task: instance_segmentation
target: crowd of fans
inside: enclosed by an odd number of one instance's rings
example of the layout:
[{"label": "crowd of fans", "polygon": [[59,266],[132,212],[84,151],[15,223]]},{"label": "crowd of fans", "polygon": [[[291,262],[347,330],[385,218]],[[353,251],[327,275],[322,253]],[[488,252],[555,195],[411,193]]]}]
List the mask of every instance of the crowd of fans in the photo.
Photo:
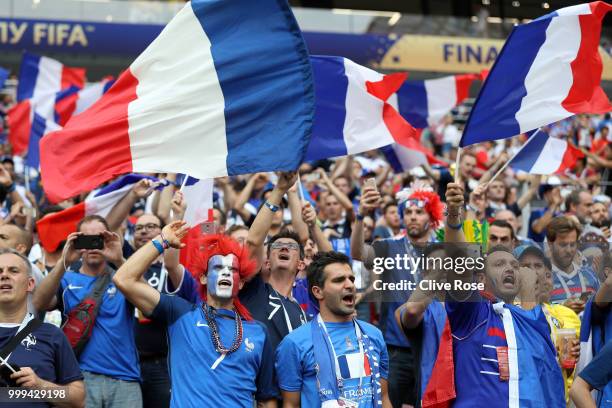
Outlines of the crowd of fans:
[{"label": "crowd of fans", "polygon": [[[54,205],[47,201],[35,169],[27,169],[4,140],[0,170],[0,249],[0,345],[2,349],[38,315],[47,321],[30,332],[9,355],[0,350],[2,379],[8,386],[69,388],[65,406],[119,407],[253,406],[255,400],[263,406],[307,407],[326,406],[393,407],[420,406],[432,389],[426,367],[433,366],[442,343],[425,335],[439,314],[448,319],[452,339],[451,394],[438,397],[457,406],[508,406],[508,369],[498,350],[511,348],[501,300],[520,322],[521,311],[538,310],[548,323],[543,333],[536,317],[525,324],[526,332],[538,347],[541,364],[520,368],[563,383],[566,395],[552,395],[541,382],[518,406],[564,406],[572,401],[579,407],[595,406],[589,391],[598,389],[609,404],[610,356],[609,330],[590,365],[576,375],[582,360],[578,339],[582,328],[609,327],[612,296],[611,251],[612,140],[610,116],[580,115],[546,128],[552,137],[566,138],[585,153],[572,170],[560,175],[543,176],[515,173],[510,166],[499,177],[491,178],[524,142],[524,137],[479,144],[462,150],[458,170],[454,168],[461,128],[448,118],[423,132],[422,139],[448,167],[424,165],[399,173],[379,151],[303,164],[297,172],[276,174],[262,173],[214,179],[214,222],[191,232],[182,220],[187,206],[175,174],[154,174],[171,182],[162,190],[151,189],[151,180],[140,180],[106,217],[86,216],[53,253],[38,244],[35,221],[73,206],[86,198],[86,194]],[[382,266],[382,273],[374,272],[378,258],[440,256],[450,250],[438,244],[475,243],[486,256],[485,273],[463,274],[461,280],[484,283],[484,290],[453,293],[452,301],[438,290],[395,290],[380,296],[374,282],[381,277],[386,283],[446,277],[438,270]],[[75,346],[59,329],[97,289],[101,294],[88,340]],[[101,249],[75,249],[77,239],[82,235],[102,237]],[[558,331],[574,330],[565,354]],[[498,351],[486,356],[480,350],[488,340]],[[483,336],[493,330],[503,334],[485,341]],[[2,98],[3,112],[10,104],[10,97]]]}]

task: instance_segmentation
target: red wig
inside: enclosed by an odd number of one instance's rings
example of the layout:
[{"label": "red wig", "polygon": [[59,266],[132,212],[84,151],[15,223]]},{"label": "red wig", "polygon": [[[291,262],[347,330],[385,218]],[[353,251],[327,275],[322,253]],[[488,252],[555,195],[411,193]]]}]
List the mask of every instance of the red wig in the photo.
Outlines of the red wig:
[{"label": "red wig", "polygon": [[[197,282],[201,298],[205,301],[207,300],[207,286],[201,283],[201,277],[207,274],[208,263],[211,257],[218,255],[225,256],[231,254],[237,257],[239,265],[239,275],[241,280],[247,280],[255,274],[256,270],[256,261],[251,258],[247,247],[239,244],[238,242],[227,236],[221,234],[201,235],[196,241],[189,245],[188,263],[187,267]],[[247,309],[242,305],[237,297],[234,297],[233,303],[236,310],[241,316],[247,320],[253,320]]]},{"label": "red wig", "polygon": [[443,219],[444,205],[441,201],[437,193],[432,191],[420,190],[416,190],[409,196],[409,200],[410,199],[420,200],[425,202],[425,211],[429,214],[433,228],[438,228],[441,224]]}]

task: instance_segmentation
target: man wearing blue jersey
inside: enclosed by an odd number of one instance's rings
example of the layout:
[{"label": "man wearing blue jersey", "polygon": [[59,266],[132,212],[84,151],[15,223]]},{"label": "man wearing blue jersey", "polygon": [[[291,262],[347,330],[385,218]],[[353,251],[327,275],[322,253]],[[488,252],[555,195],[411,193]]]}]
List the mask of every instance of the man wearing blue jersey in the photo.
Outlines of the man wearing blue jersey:
[{"label": "man wearing blue jersey", "polygon": [[388,356],[382,333],[372,325],[354,318],[356,288],[354,284],[355,277],[348,257],[342,253],[330,251],[316,254],[307,270],[310,292],[319,304],[320,312],[315,319],[290,333],[282,341],[276,351],[276,366],[278,383],[282,393],[285,408],[346,407],[358,408],[392,407],[388,394],[387,378],[388,374]]},{"label": "man wearing blue jersey", "polygon": [[245,280],[255,272],[255,262],[250,259],[248,249],[223,235],[206,235],[192,249],[196,267],[192,271],[200,285],[200,294],[204,300],[202,304],[195,305],[181,298],[161,293],[142,280],[142,276],[154,260],[169,247],[180,248],[185,245],[180,242],[188,230],[183,221],[176,221],[163,228],[162,233],[133,254],[113,277],[113,281],[126,298],[146,315],[168,325],[168,336],[170,348],[171,407],[237,407],[252,408],[255,401],[265,407],[275,407],[277,394],[273,380],[273,352],[268,340],[265,326],[252,320],[248,312],[238,300],[237,295]]},{"label": "man wearing blue jersey", "polygon": [[[453,338],[453,352],[455,364],[455,377],[456,397],[453,408],[482,406],[493,407],[565,407],[563,379],[545,315],[539,305],[528,311],[512,305],[521,288],[521,277],[519,273],[519,263],[510,250],[500,245],[490,249],[484,264],[485,274],[485,291],[480,293],[466,290],[450,292],[445,305]],[[459,184],[450,183],[447,189],[448,214],[445,235],[447,242],[465,242],[462,231],[451,227],[462,223],[463,189]],[[476,282],[472,270],[450,278],[466,282]]]}]

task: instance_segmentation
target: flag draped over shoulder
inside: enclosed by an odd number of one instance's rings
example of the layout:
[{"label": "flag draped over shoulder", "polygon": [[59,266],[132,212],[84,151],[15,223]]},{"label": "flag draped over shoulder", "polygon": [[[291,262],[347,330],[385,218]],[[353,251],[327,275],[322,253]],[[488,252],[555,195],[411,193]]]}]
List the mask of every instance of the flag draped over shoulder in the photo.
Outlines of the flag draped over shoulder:
[{"label": "flag draped over shoulder", "polygon": [[52,201],[58,201],[92,188],[117,175],[132,172],[174,172],[185,173],[200,179],[265,171],[294,171],[302,161],[310,137],[314,110],[314,91],[310,61],[298,26],[286,2],[274,0],[237,0],[229,1],[193,0],[184,7],[102,98],[82,114],[72,118],[63,130],[49,134],[41,140],[41,171],[46,193]]}]

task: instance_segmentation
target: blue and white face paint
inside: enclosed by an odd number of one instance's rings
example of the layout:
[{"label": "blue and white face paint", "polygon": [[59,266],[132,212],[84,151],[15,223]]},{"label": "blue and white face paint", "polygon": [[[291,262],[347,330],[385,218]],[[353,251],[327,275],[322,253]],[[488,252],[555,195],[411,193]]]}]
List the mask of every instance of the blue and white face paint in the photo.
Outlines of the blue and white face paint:
[{"label": "blue and white face paint", "polygon": [[207,283],[207,289],[210,294],[218,298],[224,299],[228,299],[237,295],[239,288],[239,266],[238,259],[234,254],[229,254],[225,256],[219,255],[212,256],[209,260],[208,264]]}]

